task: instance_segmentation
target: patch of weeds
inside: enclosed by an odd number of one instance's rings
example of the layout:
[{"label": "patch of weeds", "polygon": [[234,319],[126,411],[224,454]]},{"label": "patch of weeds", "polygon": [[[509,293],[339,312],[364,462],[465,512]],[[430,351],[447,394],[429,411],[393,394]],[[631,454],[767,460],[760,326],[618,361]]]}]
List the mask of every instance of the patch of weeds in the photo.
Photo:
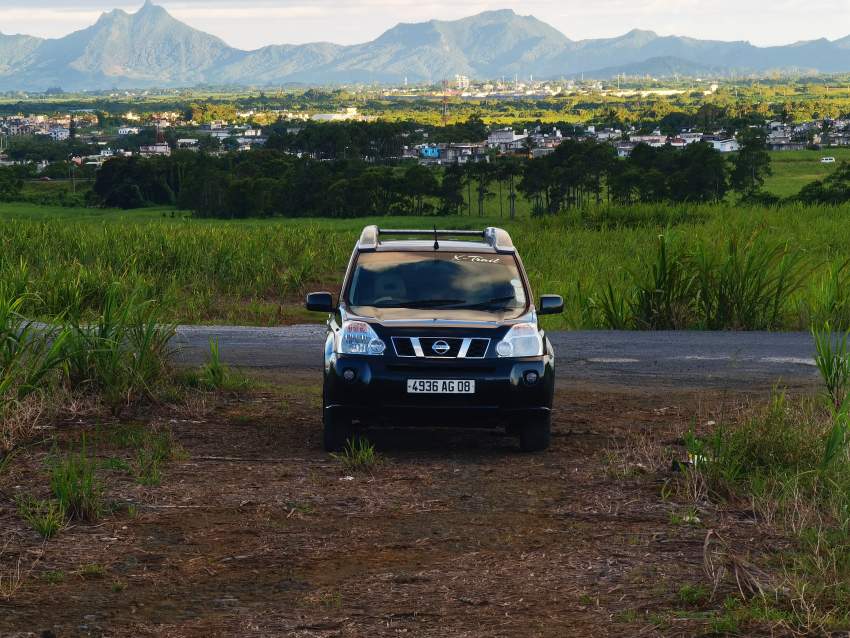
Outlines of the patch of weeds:
[{"label": "patch of weeds", "polygon": [[848,338],[850,338],[850,331],[835,338],[831,324],[827,322],[822,330],[814,326],[811,331],[815,342],[817,356],[815,360],[823,381],[829,399],[836,409],[839,409],[847,397],[850,390],[850,350],[848,350]]},{"label": "patch of weeds", "polygon": [[130,472],[130,464],[123,459],[115,457],[111,457],[101,461],[100,466],[103,469],[113,471],[126,472]]},{"label": "patch of weeds", "polygon": [[135,448],[141,445],[147,435],[149,430],[146,425],[139,423],[126,423],[113,426],[104,431],[99,430],[97,435],[99,440],[106,443],[111,446],[123,448]]},{"label": "patch of weeds", "polygon": [[118,593],[122,592],[126,589],[127,585],[124,581],[116,580],[112,582],[111,588],[114,593]]},{"label": "patch of weeds", "polygon": [[711,619],[709,624],[711,633],[720,635],[735,634],[739,634],[741,628],[738,619],[731,615],[727,614],[723,614]]},{"label": "patch of weeds", "polygon": [[97,521],[103,511],[104,507],[102,496],[102,488],[95,475],[95,461],[87,456],[84,441],[80,453],[71,453],[61,458],[54,456],[50,463],[51,488],[63,512],[72,520],[91,522]]},{"label": "patch of weeds", "polygon": [[663,630],[669,628],[671,619],[670,615],[659,612],[648,612],[645,617],[645,622],[654,627]]},{"label": "patch of weeds", "polygon": [[12,460],[18,452],[18,449],[14,449],[4,454],[1,448],[0,451],[0,476],[2,476],[8,469],[11,465]]},{"label": "patch of weeds", "polygon": [[103,431],[99,431],[97,435],[99,442],[111,446],[131,449],[130,461],[116,457],[110,457],[100,462],[100,468],[129,473],[140,485],[153,486],[161,484],[163,467],[169,461],[185,457],[185,451],[174,440],[173,433],[169,429],[156,430],[142,424],[125,424]]},{"label": "patch of weeds", "polygon": [[308,503],[287,502],[285,505],[286,511],[302,514],[311,514],[315,512],[315,507]]},{"label": "patch of weeds", "polygon": [[195,372],[188,372],[183,375],[184,385],[206,391],[225,391],[238,392],[247,390],[252,386],[249,378],[235,372],[222,361],[220,349],[217,339],[210,339],[209,345],[210,349],[207,364]]},{"label": "patch of weeds", "polygon": [[348,440],[342,452],[330,455],[336,460],[339,461],[345,470],[350,471],[367,471],[372,469],[379,464],[380,458],[374,447],[368,440],[362,437],[355,437]]},{"label": "patch of weeds", "polygon": [[148,433],[137,449],[132,465],[133,474],[139,484],[149,486],[156,486],[161,483],[163,466],[173,459],[184,456],[185,452],[176,444],[170,431],[164,431],[155,433]]},{"label": "patch of weeds", "polygon": [[686,584],[681,587],[677,593],[677,597],[680,603],[690,606],[696,606],[704,604],[710,599],[710,593],[708,588],[702,585],[696,585]]},{"label": "patch of weeds", "polygon": [[341,609],[343,601],[342,594],[338,591],[317,591],[305,595],[302,599],[303,604],[318,607],[323,607],[326,609]]},{"label": "patch of weeds", "polygon": [[[22,570],[22,560],[19,558],[16,563],[10,565],[8,569],[4,569],[0,570],[0,599],[4,599],[8,600],[13,598],[23,584],[24,574]],[[0,557],[2,557],[2,551],[0,551]]]},{"label": "patch of weeds", "polygon": [[110,511],[114,514],[118,515],[123,514],[132,519],[138,516],[138,509],[135,504],[124,501],[115,501],[110,504]]},{"label": "patch of weeds", "polygon": [[66,513],[58,502],[51,500],[42,500],[29,496],[19,496],[16,501],[18,513],[29,525],[45,539],[50,539],[66,526]]},{"label": "patch of weeds", "polygon": [[639,616],[638,612],[634,609],[629,609],[615,614],[613,618],[615,622],[623,623],[628,624],[632,624],[638,621]]},{"label": "patch of weeds", "polygon": [[693,507],[685,508],[685,511],[681,513],[675,512],[671,512],[670,517],[670,523],[674,525],[689,525],[696,526],[701,524],[701,520],[698,515],[698,511]]},{"label": "patch of weeds", "polygon": [[342,602],[343,600],[341,592],[327,592],[321,596],[320,601],[321,605],[327,609],[332,609],[337,610],[342,608]]},{"label": "patch of weeds", "polygon": [[48,571],[41,575],[41,579],[48,584],[53,585],[60,584],[66,580],[66,575],[64,571],[58,570]]},{"label": "patch of weeds", "polygon": [[82,579],[98,579],[105,576],[106,570],[103,565],[96,563],[82,565],[77,573]]}]

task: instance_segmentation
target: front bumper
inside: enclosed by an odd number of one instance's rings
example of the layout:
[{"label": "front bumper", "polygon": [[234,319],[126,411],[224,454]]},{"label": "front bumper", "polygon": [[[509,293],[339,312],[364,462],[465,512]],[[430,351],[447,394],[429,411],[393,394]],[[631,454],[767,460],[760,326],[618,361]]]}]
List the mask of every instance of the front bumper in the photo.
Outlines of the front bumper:
[{"label": "front bumper", "polygon": [[[367,425],[448,427],[467,426],[497,426],[514,424],[550,413],[554,389],[554,361],[550,355],[525,359],[483,359],[479,360],[414,362],[393,358],[336,355],[326,366],[325,383],[325,408],[336,417]],[[446,379],[475,380],[476,392],[472,395],[408,394],[407,383],[408,379]],[[527,372],[535,372],[538,380],[532,384],[526,381]],[[355,373],[353,379],[345,380],[346,371]]]}]

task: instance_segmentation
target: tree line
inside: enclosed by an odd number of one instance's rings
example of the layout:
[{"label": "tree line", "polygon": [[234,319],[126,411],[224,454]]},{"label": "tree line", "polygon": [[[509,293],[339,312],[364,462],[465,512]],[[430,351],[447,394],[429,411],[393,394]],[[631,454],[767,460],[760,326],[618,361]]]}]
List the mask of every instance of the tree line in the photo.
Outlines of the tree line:
[{"label": "tree line", "polygon": [[434,167],[411,163],[381,164],[354,159],[319,160],[274,148],[215,156],[203,153],[177,152],[170,157],[112,159],[98,171],[92,194],[96,202],[107,207],[134,208],[151,204],[172,205],[194,212],[197,216],[230,218],[284,216],[350,217],[389,214],[453,214],[484,215],[489,201],[498,197],[500,213],[514,217],[520,196],[531,203],[532,214],[551,214],[571,208],[604,203],[630,204],[640,202],[711,202],[723,200],[731,189],[751,199],[764,196],[761,188],[770,167],[763,137],[755,132],[731,162],[709,145],[698,142],[680,150],[667,146],[658,149],[639,144],[628,158],[618,158],[613,147],[590,140],[566,140],[549,155],[533,159],[492,155],[487,161]]}]

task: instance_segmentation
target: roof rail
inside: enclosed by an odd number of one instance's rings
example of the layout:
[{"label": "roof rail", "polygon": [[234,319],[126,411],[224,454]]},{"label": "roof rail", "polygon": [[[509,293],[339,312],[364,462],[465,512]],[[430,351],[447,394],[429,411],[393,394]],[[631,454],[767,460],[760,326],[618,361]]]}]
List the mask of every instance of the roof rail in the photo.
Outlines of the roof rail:
[{"label": "roof rail", "polygon": [[489,227],[482,231],[472,230],[430,229],[384,229],[372,225],[364,228],[360,237],[359,246],[360,250],[375,250],[379,245],[382,236],[417,236],[437,239],[449,237],[461,237],[480,238],[498,252],[514,252],[514,245],[510,236],[504,229]]}]

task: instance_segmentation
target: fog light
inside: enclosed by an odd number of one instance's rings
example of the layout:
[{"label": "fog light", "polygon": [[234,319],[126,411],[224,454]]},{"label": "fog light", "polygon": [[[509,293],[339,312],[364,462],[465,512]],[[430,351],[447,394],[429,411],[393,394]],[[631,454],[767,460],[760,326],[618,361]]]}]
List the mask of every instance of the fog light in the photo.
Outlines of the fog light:
[{"label": "fog light", "polygon": [[346,369],[343,373],[343,377],[345,381],[350,382],[354,380],[356,376],[356,374],[354,370],[350,369]]},{"label": "fog light", "polygon": [[532,385],[536,384],[539,379],[538,373],[533,371],[527,371],[524,376],[525,381],[528,385]]}]

